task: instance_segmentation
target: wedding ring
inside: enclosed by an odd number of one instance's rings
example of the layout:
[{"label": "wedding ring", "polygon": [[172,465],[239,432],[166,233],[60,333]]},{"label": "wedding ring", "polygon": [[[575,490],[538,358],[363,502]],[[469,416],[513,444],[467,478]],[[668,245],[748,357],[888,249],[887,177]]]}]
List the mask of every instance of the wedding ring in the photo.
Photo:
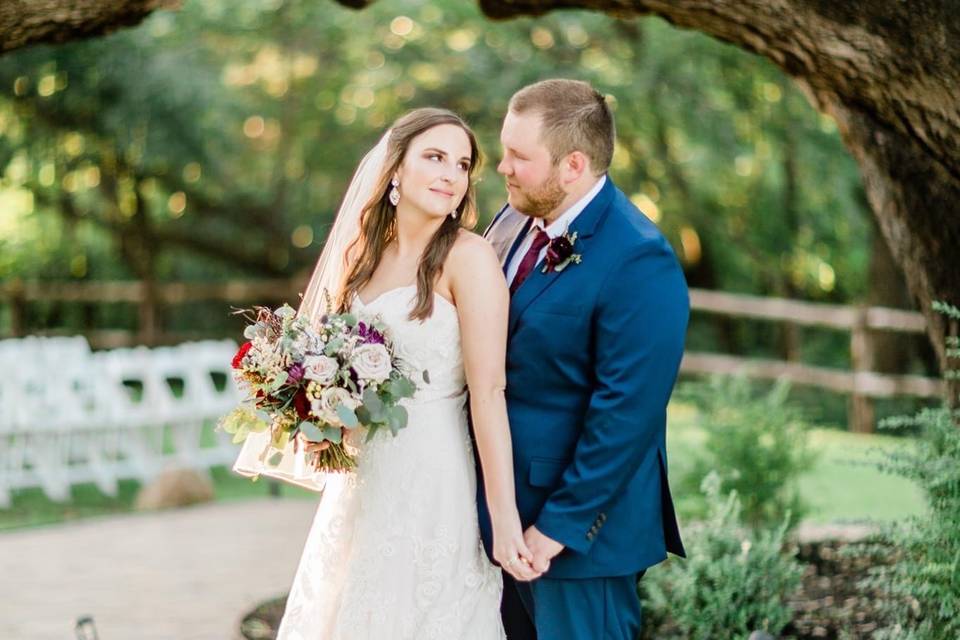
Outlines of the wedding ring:
[{"label": "wedding ring", "polygon": [[510,567],[514,565],[514,564],[518,562],[518,558],[516,557],[514,557],[506,563],[506,566]]}]

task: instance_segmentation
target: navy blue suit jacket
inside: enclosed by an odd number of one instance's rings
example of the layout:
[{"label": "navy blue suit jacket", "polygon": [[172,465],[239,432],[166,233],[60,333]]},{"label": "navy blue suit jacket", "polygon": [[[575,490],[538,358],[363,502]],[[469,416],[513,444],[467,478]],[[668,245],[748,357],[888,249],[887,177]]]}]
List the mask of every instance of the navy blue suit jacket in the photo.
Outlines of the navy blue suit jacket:
[{"label": "navy blue suit jacket", "polygon": [[[506,372],[506,397],[511,432],[518,506],[523,527],[532,525],[567,547],[552,562],[547,578],[581,578],[624,575],[638,572],[665,559],[667,552],[684,555],[668,483],[665,443],[666,409],[680,366],[689,314],[688,292],[684,276],[671,247],[653,223],[632,204],[608,177],[605,185],[568,229],[579,234],[574,249],[583,259],[559,272],[543,273],[540,264],[514,294],[510,302]],[[492,546],[492,534],[482,481],[477,484],[480,531],[489,554]],[[520,244],[518,238],[504,259],[507,265]]]}]

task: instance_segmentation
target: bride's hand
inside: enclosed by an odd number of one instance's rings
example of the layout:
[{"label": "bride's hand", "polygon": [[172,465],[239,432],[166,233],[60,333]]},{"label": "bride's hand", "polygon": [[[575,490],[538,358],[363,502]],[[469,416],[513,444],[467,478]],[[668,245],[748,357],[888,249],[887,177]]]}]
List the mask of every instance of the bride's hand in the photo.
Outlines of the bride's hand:
[{"label": "bride's hand", "polygon": [[302,433],[298,433],[296,437],[306,453],[316,453],[324,450],[330,446],[330,441],[324,441],[317,443],[309,441]]},{"label": "bride's hand", "polygon": [[495,518],[493,524],[493,556],[495,561],[506,571],[518,581],[529,581],[539,578],[542,574],[533,569],[533,555],[525,543],[519,516],[515,512],[511,517]]}]

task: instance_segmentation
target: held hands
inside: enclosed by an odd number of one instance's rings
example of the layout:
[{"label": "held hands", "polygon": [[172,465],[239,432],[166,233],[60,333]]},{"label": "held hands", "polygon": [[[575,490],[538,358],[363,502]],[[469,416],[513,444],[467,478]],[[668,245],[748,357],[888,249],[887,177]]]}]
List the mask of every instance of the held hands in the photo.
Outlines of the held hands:
[{"label": "held hands", "polygon": [[550,561],[564,549],[564,545],[548,537],[539,531],[535,526],[531,526],[524,534],[524,539],[526,546],[532,553],[533,557],[532,563],[532,569],[538,573],[538,577],[549,570]]},{"label": "held hands", "polygon": [[308,440],[304,437],[302,433],[298,433],[296,437],[300,446],[304,447],[305,453],[310,454],[317,453],[324,450],[330,446],[330,442],[326,441],[315,443]]},{"label": "held hands", "polygon": [[521,528],[518,518],[513,518],[507,526],[494,525],[494,560],[516,580],[524,582],[538,579],[549,570],[551,560],[564,549],[564,545],[548,537],[532,526],[521,535]]},{"label": "held hands", "polygon": [[522,528],[518,516],[514,513],[514,517],[500,519],[506,521],[501,524],[495,521],[493,525],[493,538],[494,542],[493,555],[495,561],[516,580],[525,582],[539,578],[542,572],[538,572],[533,569],[534,555],[525,543]]}]

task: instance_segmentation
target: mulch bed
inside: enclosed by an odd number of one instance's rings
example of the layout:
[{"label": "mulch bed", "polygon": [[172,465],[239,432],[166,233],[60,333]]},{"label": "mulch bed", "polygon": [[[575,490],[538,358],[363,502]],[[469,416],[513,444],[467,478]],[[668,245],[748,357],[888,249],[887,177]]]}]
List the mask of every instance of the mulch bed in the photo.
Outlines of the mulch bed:
[{"label": "mulch bed", "polygon": [[[858,584],[876,560],[845,556],[841,550],[850,543],[845,541],[828,540],[813,542],[799,544],[798,557],[806,565],[801,592],[790,601],[797,614],[781,637],[786,640],[842,640],[868,638],[879,627],[878,616],[873,604],[875,594],[863,590]],[[243,618],[240,631],[247,640],[274,640],[286,600],[285,596],[262,603]]]},{"label": "mulch bed", "polygon": [[793,622],[784,630],[783,637],[797,640],[818,639],[838,640],[852,638],[869,638],[879,627],[879,616],[874,604],[876,594],[858,586],[858,582],[867,576],[869,568],[877,563],[876,558],[852,557],[842,551],[850,544],[844,541],[828,540],[816,542],[809,542],[799,545],[798,556],[801,561],[807,564],[800,593],[790,601],[796,612]]}]

